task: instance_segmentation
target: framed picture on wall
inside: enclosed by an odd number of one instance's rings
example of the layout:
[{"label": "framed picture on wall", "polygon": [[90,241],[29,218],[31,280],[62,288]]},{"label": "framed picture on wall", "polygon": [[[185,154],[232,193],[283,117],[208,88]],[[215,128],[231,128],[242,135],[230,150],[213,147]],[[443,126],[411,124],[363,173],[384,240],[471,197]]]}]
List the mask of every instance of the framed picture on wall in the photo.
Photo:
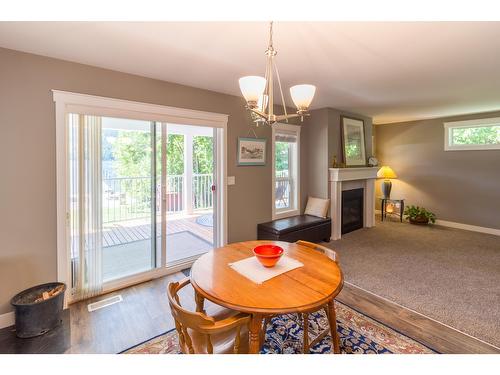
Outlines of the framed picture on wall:
[{"label": "framed picture on wall", "polygon": [[238,139],[237,164],[240,166],[252,166],[265,165],[266,161],[266,147],[267,139],[252,138],[248,138],[240,137]]},{"label": "framed picture on wall", "polygon": [[359,166],[366,166],[366,150],[364,126],[364,120],[352,118],[351,117],[341,116],[341,135],[343,159],[346,167]]}]

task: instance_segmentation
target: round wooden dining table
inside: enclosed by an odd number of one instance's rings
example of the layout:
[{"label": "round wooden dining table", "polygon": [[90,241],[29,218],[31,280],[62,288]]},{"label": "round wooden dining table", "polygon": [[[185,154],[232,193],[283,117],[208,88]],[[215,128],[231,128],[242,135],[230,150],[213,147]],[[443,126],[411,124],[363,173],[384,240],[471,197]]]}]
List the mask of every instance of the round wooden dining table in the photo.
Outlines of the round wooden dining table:
[{"label": "round wooden dining table", "polygon": [[[336,328],[336,320],[334,300],[343,287],[343,275],[341,270],[335,262],[320,252],[302,245],[278,241],[249,241],[245,242],[233,243],[206,253],[195,261],[191,269],[191,282],[195,290],[196,303],[198,312],[203,310],[203,302],[205,298],[216,304],[241,312],[251,314],[249,342],[249,353],[258,353],[260,349],[260,338],[262,323],[266,316],[290,313],[305,313],[319,310],[324,306],[328,306],[328,317],[333,341],[335,345],[335,352],[339,352]],[[229,264],[253,256],[252,249],[261,244],[274,244],[282,247],[288,257],[298,260],[304,265],[270,279],[259,285],[234,270]]]}]

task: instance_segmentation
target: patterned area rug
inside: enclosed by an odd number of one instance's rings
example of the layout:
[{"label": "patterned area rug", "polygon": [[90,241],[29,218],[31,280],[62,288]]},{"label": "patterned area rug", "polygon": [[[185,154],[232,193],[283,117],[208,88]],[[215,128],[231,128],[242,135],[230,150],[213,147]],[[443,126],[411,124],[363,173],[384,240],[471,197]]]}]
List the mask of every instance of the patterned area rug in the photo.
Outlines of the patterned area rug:
[{"label": "patterned area rug", "polygon": [[[423,345],[336,301],[338,331],[340,336],[341,352],[351,354],[423,354],[435,352]],[[302,352],[302,330],[300,317],[296,314],[288,314],[273,318],[266,331],[265,343],[260,353],[267,354],[293,354]],[[124,352],[126,354],[179,354],[178,337],[176,331],[172,330]],[[323,311],[310,315],[309,329],[311,340],[329,324]],[[311,353],[330,353],[332,346],[332,336],[328,335],[311,349]]]}]

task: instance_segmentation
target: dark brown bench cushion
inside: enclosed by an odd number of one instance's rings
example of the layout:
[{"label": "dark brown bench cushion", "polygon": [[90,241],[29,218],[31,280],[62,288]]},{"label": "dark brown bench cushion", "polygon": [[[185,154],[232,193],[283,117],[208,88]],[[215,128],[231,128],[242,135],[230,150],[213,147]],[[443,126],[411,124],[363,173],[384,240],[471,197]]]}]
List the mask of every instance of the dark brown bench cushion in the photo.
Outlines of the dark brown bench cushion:
[{"label": "dark brown bench cushion", "polygon": [[298,240],[304,240],[314,242],[329,241],[331,234],[331,218],[324,218],[308,215],[299,215],[297,216],[275,220],[265,223],[258,224],[258,239],[263,240],[267,239],[294,242]]}]

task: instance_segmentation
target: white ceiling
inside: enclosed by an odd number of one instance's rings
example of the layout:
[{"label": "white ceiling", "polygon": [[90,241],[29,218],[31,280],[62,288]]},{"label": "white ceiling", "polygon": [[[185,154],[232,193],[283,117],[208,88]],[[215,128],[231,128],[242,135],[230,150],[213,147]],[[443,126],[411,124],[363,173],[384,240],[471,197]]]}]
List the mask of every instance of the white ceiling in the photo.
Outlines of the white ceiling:
[{"label": "white ceiling", "polygon": [[[369,22],[277,22],[274,28],[275,47],[278,51],[277,62],[284,89],[298,83],[310,83],[317,86],[317,93],[313,103],[314,108],[331,107],[372,116],[375,123],[380,123],[500,110],[500,22],[373,23]],[[96,66],[240,96],[237,79],[244,75],[264,73],[268,26],[266,22],[133,22],[0,22],[0,46],[4,47]]]}]

